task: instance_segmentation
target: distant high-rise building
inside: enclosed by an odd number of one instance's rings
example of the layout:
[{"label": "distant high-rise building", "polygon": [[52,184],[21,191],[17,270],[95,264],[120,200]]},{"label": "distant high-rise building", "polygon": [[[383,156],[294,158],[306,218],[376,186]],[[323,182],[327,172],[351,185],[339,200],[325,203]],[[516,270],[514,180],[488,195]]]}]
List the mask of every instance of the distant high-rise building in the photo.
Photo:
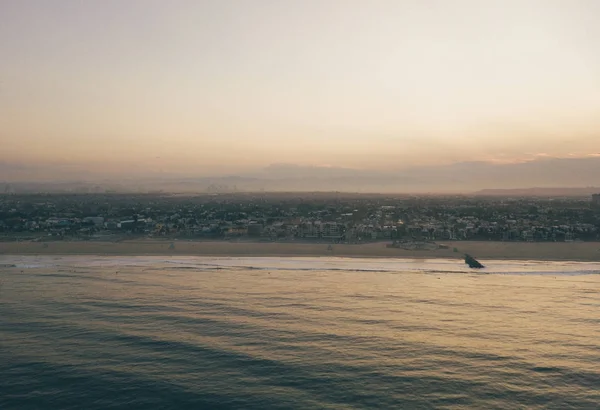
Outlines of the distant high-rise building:
[{"label": "distant high-rise building", "polygon": [[600,194],[593,194],[592,197],[592,205],[600,207]]},{"label": "distant high-rise building", "polygon": [[7,183],[5,186],[4,193],[7,194],[14,194],[15,192],[14,188],[11,183]]}]

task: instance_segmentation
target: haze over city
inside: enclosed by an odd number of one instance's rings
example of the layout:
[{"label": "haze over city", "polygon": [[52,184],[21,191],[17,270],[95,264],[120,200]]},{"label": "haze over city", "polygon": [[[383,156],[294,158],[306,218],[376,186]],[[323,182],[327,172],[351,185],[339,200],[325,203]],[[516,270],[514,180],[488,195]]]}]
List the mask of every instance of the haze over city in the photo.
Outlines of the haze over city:
[{"label": "haze over city", "polygon": [[[335,177],[357,180],[341,186],[345,189],[416,190],[421,183],[428,189],[473,189],[505,187],[594,185],[593,172],[600,168],[600,51],[598,47],[600,4],[596,1],[386,1],[172,1],[112,0],[99,2],[10,0],[0,3],[0,182],[133,178],[202,178],[228,176],[257,179],[279,177],[287,180],[272,189],[294,188],[307,173],[332,180],[323,186],[307,182],[298,189],[336,189]],[[271,186],[257,182],[252,189]],[[398,180],[377,184],[371,180]]]}]

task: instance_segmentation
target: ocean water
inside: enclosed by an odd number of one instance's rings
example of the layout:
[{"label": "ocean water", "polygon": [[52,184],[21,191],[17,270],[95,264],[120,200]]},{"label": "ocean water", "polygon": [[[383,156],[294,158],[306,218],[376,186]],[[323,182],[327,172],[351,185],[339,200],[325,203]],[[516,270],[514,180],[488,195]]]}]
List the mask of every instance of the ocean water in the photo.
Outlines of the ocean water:
[{"label": "ocean water", "polygon": [[0,409],[414,409],[447,408],[510,409],[599,409],[600,401],[600,263],[486,261],[490,267],[476,272],[465,269],[460,262],[448,260],[305,258],[115,257],[4,256],[0,256]]}]

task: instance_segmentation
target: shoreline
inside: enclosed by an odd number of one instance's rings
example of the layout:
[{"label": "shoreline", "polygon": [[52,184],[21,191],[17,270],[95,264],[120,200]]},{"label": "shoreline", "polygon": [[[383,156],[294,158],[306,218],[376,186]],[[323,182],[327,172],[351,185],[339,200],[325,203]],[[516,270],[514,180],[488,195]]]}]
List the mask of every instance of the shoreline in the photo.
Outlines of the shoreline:
[{"label": "shoreline", "polygon": [[[333,244],[330,250],[328,244],[243,242],[135,240],[118,242],[70,242],[66,241],[48,242],[0,242],[0,255],[72,255],[121,256],[172,256],[287,257],[337,257],[427,259],[462,259],[467,252],[479,259],[512,260],[563,261],[600,262],[600,243],[590,242],[555,242],[551,243],[531,242],[526,243],[512,242],[489,242],[477,241],[443,242],[449,249],[425,250],[408,250],[386,247],[387,242],[380,242],[365,244]],[[455,247],[459,252],[454,252]]]}]

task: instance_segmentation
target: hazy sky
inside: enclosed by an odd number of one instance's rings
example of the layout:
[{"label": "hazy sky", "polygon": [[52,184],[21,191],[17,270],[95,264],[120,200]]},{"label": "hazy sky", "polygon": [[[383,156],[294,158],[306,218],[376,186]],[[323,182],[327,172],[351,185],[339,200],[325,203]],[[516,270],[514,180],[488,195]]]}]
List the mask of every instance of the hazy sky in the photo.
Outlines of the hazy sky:
[{"label": "hazy sky", "polygon": [[85,164],[90,170],[159,169],[200,174],[237,171],[279,163],[389,169],[418,164],[472,160],[477,154],[490,161],[512,161],[545,156],[583,156],[600,152],[600,1],[560,0],[413,0],[212,0],[77,0],[1,0],[0,13],[0,161],[40,164]]}]

